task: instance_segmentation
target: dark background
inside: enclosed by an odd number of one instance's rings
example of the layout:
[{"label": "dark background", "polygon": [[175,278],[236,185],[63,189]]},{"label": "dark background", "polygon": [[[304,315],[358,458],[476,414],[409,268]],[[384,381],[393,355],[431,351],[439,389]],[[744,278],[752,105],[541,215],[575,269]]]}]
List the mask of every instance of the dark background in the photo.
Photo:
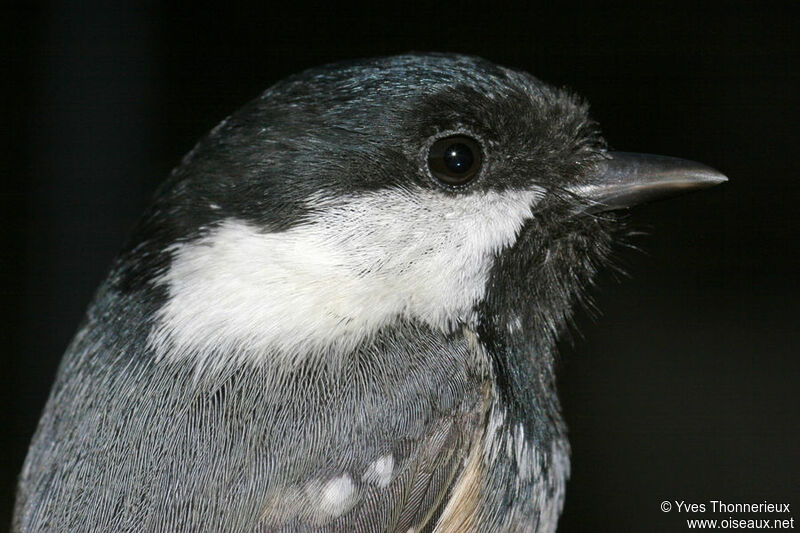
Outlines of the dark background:
[{"label": "dark background", "polygon": [[732,181],[716,189],[631,211],[630,222],[648,234],[636,240],[643,253],[620,248],[619,255],[631,279],[602,275],[596,300],[601,315],[579,315],[580,334],[565,344],[561,389],[573,447],[573,471],[560,531],[685,531],[681,516],[658,510],[662,500],[792,503],[794,520],[800,523],[800,335],[798,331],[798,250],[800,55],[797,2],[727,3],[718,9],[649,1],[589,7],[563,2],[556,6],[507,7],[444,2],[352,10],[336,6],[239,8],[229,3],[211,12],[189,4],[134,7],[62,0],[38,7],[22,4],[0,8],[3,70],[2,161],[2,359],[0,366],[0,525],[9,522],[15,480],[59,360],[107,266],[158,183],[202,135],[226,115],[277,80],[300,69],[345,58],[431,50],[478,54],[585,95],[613,148],[680,156],[704,162],[725,172]]}]

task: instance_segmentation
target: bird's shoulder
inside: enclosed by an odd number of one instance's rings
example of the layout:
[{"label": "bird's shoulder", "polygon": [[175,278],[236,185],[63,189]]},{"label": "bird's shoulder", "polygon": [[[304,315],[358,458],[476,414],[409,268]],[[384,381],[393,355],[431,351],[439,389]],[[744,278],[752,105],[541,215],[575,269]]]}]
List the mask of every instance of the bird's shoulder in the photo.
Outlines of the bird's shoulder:
[{"label": "bird's shoulder", "polygon": [[487,374],[467,334],[444,335],[423,327],[407,325],[383,333],[348,356],[324,365],[302,364],[290,369],[243,364],[198,377],[189,365],[160,360],[146,354],[127,352],[125,342],[85,332],[79,335],[66,357],[26,463],[20,493],[33,495],[20,503],[21,530],[40,530],[44,520],[56,525],[76,524],[87,531],[129,527],[150,528],[167,524],[176,532],[217,524],[229,531],[360,530],[410,528],[434,522],[457,485],[479,433],[486,409]]}]

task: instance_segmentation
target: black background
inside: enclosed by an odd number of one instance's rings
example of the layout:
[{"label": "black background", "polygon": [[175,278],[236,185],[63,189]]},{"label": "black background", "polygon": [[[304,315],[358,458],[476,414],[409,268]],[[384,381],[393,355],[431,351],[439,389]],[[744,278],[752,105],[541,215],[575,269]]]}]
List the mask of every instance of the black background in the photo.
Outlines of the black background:
[{"label": "black background", "polygon": [[717,8],[658,2],[506,6],[435,2],[354,9],[336,5],[244,8],[227,3],[212,11],[191,4],[122,6],[119,2],[59,1],[38,7],[22,4],[2,8],[3,119],[2,124],[3,275],[0,447],[0,524],[9,523],[14,481],[61,356],[107,266],[158,183],[203,134],[226,115],[277,80],[303,68],[345,58],[431,50],[479,54],[503,65],[524,69],[551,83],[568,86],[586,97],[613,148],[686,157],[712,165],[730,176],[730,182],[713,190],[636,209],[629,214],[630,223],[647,233],[636,241],[643,252],[621,249],[618,253],[630,279],[602,275],[595,296],[600,315],[579,314],[580,333],[564,345],[561,390],[573,447],[573,472],[560,531],[685,531],[680,514],[658,510],[662,500],[792,503],[795,522],[800,521],[800,336],[798,332],[798,250],[800,54],[798,2],[726,3]]}]

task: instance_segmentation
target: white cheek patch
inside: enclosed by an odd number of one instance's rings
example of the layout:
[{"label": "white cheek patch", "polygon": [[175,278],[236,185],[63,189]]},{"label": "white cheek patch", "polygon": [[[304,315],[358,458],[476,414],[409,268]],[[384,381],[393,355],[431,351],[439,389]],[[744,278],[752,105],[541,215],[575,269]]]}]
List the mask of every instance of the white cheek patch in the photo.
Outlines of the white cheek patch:
[{"label": "white cheek patch", "polygon": [[168,298],[150,335],[150,342],[161,358],[195,357],[201,365],[216,366],[230,359],[279,357],[286,362],[298,362],[310,355],[337,350],[346,351],[386,325],[401,318],[415,319],[446,332],[474,321],[473,307],[484,295],[487,277],[496,253],[513,244],[521,228],[543,193],[541,189],[449,195],[435,190],[382,190],[347,198],[310,200],[313,211],[307,222],[279,233],[266,233],[241,220],[227,219],[197,241],[173,245],[171,268],[155,283],[167,286]]}]

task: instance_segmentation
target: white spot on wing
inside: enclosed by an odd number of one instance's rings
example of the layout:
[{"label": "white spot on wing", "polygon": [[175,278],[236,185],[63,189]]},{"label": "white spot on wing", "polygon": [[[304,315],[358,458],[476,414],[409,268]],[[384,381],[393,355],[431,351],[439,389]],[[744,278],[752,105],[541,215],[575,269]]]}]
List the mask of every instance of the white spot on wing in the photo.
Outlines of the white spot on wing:
[{"label": "white spot on wing", "polygon": [[355,501],[355,488],[349,475],[346,474],[330,480],[322,487],[321,497],[319,503],[320,511],[325,514],[334,517],[339,516],[351,508]]},{"label": "white spot on wing", "polygon": [[392,455],[386,455],[380,457],[367,468],[362,476],[362,481],[375,483],[381,488],[387,487],[391,481],[394,464]]}]

